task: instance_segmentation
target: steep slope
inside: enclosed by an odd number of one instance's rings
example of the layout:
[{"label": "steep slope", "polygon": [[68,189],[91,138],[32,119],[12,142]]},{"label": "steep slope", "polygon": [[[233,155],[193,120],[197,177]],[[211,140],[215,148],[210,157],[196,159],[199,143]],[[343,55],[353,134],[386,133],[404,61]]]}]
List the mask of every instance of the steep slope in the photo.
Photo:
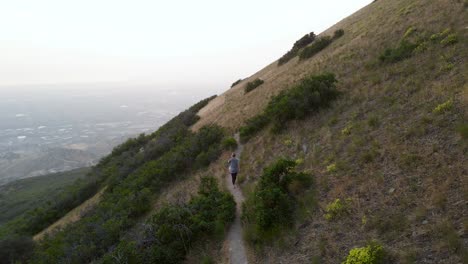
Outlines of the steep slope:
[{"label": "steep slope", "polygon": [[[251,263],[341,263],[352,248],[366,246],[367,241],[374,240],[381,244],[393,263],[460,263],[468,261],[467,212],[468,185],[466,161],[467,146],[466,137],[468,98],[466,61],[468,52],[466,23],[467,5],[465,1],[440,1],[378,0],[322,33],[321,36],[330,36],[338,29],[344,29],[344,35],[310,59],[301,60],[297,57],[280,66],[274,62],[213,100],[197,114],[202,118],[191,128],[196,131],[205,124],[217,124],[234,132],[239,130],[248,119],[261,113],[273,96],[291,87],[306,76],[332,72],[338,80],[337,88],[343,94],[332,106],[302,120],[290,121],[281,133],[272,133],[268,126],[246,143],[241,163],[243,186],[246,197],[252,192],[264,168],[281,156],[300,160],[300,168],[313,174],[315,197],[299,199],[295,225],[276,243],[268,243],[259,250],[255,244],[251,244]],[[342,200],[343,216],[338,219],[326,219],[325,215],[333,210],[336,199]],[[245,93],[244,89],[247,83],[258,78],[265,82],[253,91]]]},{"label": "steep slope", "polygon": [[[289,114],[281,117],[282,130],[271,131],[273,115],[245,141],[239,178],[247,201],[266,196],[266,205],[257,209],[286,208],[287,212],[271,210],[261,221],[279,223],[262,234],[254,229],[257,219],[248,215],[250,203],[244,206],[242,219],[249,263],[341,263],[346,257],[355,248],[384,249],[389,263],[462,263],[467,261],[467,202],[468,190],[466,162],[467,145],[466,140],[467,92],[466,79],[467,35],[465,21],[468,5],[464,1],[378,0],[324,32],[307,47],[301,47],[296,57],[281,65],[274,62],[214,99],[203,101],[182,113],[153,134],[140,136],[117,147],[93,169],[89,184],[92,189],[64,206],[59,202],[32,212],[37,222],[25,217],[9,224],[18,235],[30,235],[44,224],[42,218],[52,223],[78,202],[88,198],[106,186],[99,203],[79,219],[38,242],[30,263],[171,263],[230,262],[229,252],[222,244],[227,226],[235,217],[232,196],[219,190],[213,176],[223,183],[226,175],[224,159],[227,155],[225,136],[241,130],[249,120],[280,101],[275,109],[290,113],[291,98],[297,100],[297,88],[331,88],[309,76],[333,77],[322,73],[333,73],[338,81],[336,88],[340,95],[323,107],[297,113],[301,120],[293,120]],[[0,239],[0,263],[26,259],[34,246],[14,236]],[[341,28],[345,35],[336,38],[315,55],[299,56],[320,39],[334,35]],[[258,86],[247,92],[243,89],[256,79]],[[275,163],[281,156],[290,159],[282,159],[283,168]],[[280,93],[286,100],[270,100]],[[256,188],[264,177],[264,189]],[[321,99],[320,94],[310,104]],[[288,90],[296,93],[289,97]]]},{"label": "steep slope", "polygon": [[[312,73],[331,72],[335,73],[340,81],[340,88],[356,93],[357,89],[368,92],[372,92],[374,87],[386,87],[400,77],[400,83],[417,70],[413,67],[404,73],[400,64],[383,67],[377,63],[379,55],[387,48],[396,46],[400,41],[407,30],[411,27],[421,32],[431,33],[439,33],[448,28],[458,33],[461,39],[466,33],[464,19],[466,11],[463,1],[405,1],[401,0],[393,1],[379,0],[369,5],[325,31],[320,35],[332,35],[335,30],[344,29],[345,34],[319,54],[305,61],[301,61],[296,57],[284,65],[278,67],[276,60],[272,63],[219,96],[212,101],[198,113],[201,118],[193,127],[195,130],[206,124],[215,123],[225,127],[236,129],[240,127],[244,121],[258,113],[266,106],[270,97],[289,87],[303,77]],[[451,81],[447,85],[460,85],[460,78],[466,66],[462,62],[464,53],[460,43],[459,47],[440,48],[436,54],[429,52],[412,58],[403,65],[432,62],[424,68],[417,69],[418,75],[411,78],[431,83],[436,79],[423,80],[420,75],[429,75]],[[246,83],[257,78],[263,79],[265,83],[244,97],[244,87]],[[451,62],[460,65],[455,69],[457,74],[450,72],[446,74],[438,68],[431,67],[443,66],[443,62]],[[462,50],[460,54],[451,54],[457,50]],[[445,58],[438,56],[443,54]]]}]

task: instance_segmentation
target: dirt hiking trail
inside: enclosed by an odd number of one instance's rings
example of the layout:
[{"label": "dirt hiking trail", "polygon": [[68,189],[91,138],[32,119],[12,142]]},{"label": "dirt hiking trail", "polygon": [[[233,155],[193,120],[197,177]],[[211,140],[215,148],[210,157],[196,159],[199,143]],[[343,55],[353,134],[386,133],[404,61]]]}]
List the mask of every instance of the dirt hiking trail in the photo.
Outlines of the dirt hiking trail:
[{"label": "dirt hiking trail", "polygon": [[[226,178],[226,184],[229,190],[234,197],[236,204],[236,216],[234,221],[230,227],[227,237],[228,253],[229,259],[229,263],[234,264],[244,264],[248,263],[244,242],[242,235],[242,229],[240,217],[241,211],[241,206],[244,200],[243,194],[239,187],[240,186],[233,187],[230,174]],[[238,133],[236,133],[235,138],[238,144],[236,152],[237,158],[240,159],[243,150],[243,146],[240,142]],[[242,173],[242,171],[239,172]]]}]

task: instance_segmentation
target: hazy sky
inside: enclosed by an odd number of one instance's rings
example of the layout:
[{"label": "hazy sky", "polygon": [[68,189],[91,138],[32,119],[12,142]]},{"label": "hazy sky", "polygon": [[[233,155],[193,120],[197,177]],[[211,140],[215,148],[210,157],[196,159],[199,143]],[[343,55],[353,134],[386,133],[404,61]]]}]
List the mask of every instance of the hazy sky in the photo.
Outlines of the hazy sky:
[{"label": "hazy sky", "polygon": [[0,86],[28,84],[112,82],[147,84],[203,84],[228,86],[237,79],[251,75],[286,52],[298,38],[311,31],[319,33],[372,1],[370,0],[291,0],[287,1],[263,0],[238,0],[234,1],[208,0],[191,1],[187,0],[160,1],[126,0],[0,0]]}]

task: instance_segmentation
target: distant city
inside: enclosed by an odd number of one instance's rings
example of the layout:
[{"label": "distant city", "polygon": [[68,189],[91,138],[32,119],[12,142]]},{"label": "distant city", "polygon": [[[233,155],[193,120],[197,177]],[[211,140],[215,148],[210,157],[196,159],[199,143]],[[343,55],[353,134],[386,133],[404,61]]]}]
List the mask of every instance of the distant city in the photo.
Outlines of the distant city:
[{"label": "distant city", "polygon": [[103,156],[111,151],[114,147],[128,138],[143,133],[149,133],[155,130],[174,116],[197,101],[216,93],[205,90],[206,94],[200,93],[199,89],[190,90],[186,89],[159,90],[149,87],[122,87],[114,88],[107,86],[101,87],[97,85],[83,88],[75,85],[68,87],[22,87],[18,89],[6,89],[2,93],[0,108],[0,186],[16,179],[69,170],[76,168],[94,165]]}]

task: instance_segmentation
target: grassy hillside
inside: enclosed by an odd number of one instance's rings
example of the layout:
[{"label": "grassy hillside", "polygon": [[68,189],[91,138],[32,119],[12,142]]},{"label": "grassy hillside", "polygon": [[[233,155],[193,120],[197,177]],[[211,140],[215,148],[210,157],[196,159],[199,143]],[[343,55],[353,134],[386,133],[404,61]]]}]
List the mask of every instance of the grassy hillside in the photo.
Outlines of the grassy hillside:
[{"label": "grassy hillside", "polygon": [[[238,81],[223,95],[205,100],[184,111],[154,133],[131,139],[117,147],[89,173],[89,190],[82,195],[67,197],[65,206],[60,202],[33,212],[34,222],[27,219],[10,223],[14,234],[0,238],[0,260],[29,260],[33,263],[197,263],[226,262],[221,240],[226,227],[233,219],[234,205],[231,196],[219,189],[215,179],[225,177],[225,161],[231,133],[240,131],[244,144],[239,177],[246,200],[243,206],[243,225],[251,263],[468,263],[467,212],[468,184],[466,175],[468,90],[466,60],[468,55],[466,22],[468,3],[464,1],[378,0],[317,36],[311,33],[297,41],[280,62],[276,61],[248,78]],[[29,237],[46,227],[99,190],[103,190],[97,205],[80,215],[77,220],[35,243]]]},{"label": "grassy hillside", "polygon": [[[335,25],[318,36],[332,36],[336,30],[343,29],[344,35],[310,58],[302,59],[297,56],[282,65],[274,62],[238,84],[211,102],[199,112],[201,120],[191,128],[196,131],[201,126],[214,123],[236,132],[250,119],[261,114],[275,95],[294,87],[308,76],[332,72],[338,81],[336,86],[341,95],[329,107],[286,122],[283,130],[278,133],[270,122],[246,143],[241,163],[243,188],[247,195],[254,192],[263,170],[282,156],[299,162],[298,168],[311,174],[315,184],[303,190],[295,207],[295,225],[291,229],[286,227],[281,239],[261,244],[256,240],[251,241],[251,261],[257,263],[342,263],[352,248],[365,247],[371,240],[381,245],[391,263],[466,263],[468,259],[467,218],[468,179],[466,175],[468,90],[466,61],[468,53],[466,22],[468,4],[464,1],[378,0]],[[244,92],[245,84],[260,78],[264,83],[248,93]]]},{"label": "grassy hillside", "polygon": [[35,208],[49,201],[60,193],[67,186],[72,184],[76,180],[84,177],[89,170],[89,168],[83,168],[70,171],[23,179],[12,182],[2,186],[0,186],[0,225],[31,209]]}]

